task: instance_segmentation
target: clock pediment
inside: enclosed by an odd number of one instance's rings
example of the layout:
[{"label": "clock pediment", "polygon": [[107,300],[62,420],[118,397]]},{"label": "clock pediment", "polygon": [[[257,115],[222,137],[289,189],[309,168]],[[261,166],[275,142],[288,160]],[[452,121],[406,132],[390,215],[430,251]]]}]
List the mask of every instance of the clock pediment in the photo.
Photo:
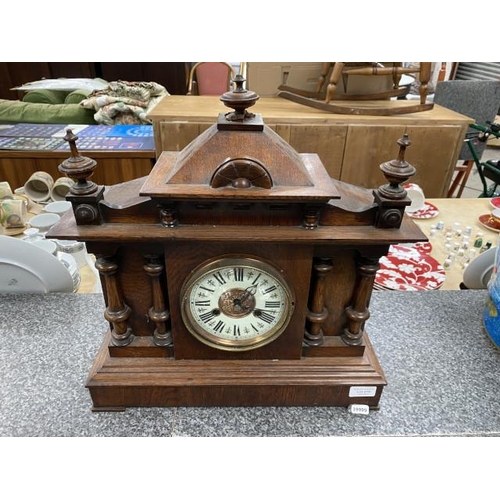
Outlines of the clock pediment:
[{"label": "clock pediment", "polygon": [[[156,198],[187,199],[195,194],[197,198],[213,199],[278,200],[303,202],[326,203],[332,199],[339,199],[340,195],[333,181],[329,176],[317,155],[305,155],[297,152],[275,132],[264,124],[261,116],[248,113],[246,109],[232,122],[234,112],[220,115],[217,122],[200,135],[180,152],[163,152],[141,190],[140,195]],[[233,96],[247,93],[234,91],[225,95],[225,105],[237,108],[241,101]]]},{"label": "clock pediment", "polygon": [[[282,201],[302,203],[312,202],[326,203],[330,200],[341,198],[338,189],[324,168],[317,154],[299,154],[301,169],[299,177],[292,174],[297,170],[290,169],[286,176],[286,169],[278,162],[269,164],[250,154],[244,155],[235,151],[235,157],[226,155],[217,159],[220,163],[212,162],[208,164],[209,158],[199,155],[199,163],[180,164],[178,160],[179,152],[163,152],[140,190],[140,196],[176,200],[188,199],[225,200]],[[218,170],[225,165],[238,162],[242,164],[259,165],[267,172],[270,181],[268,187],[258,185],[246,176],[233,175],[235,181],[241,179],[248,181],[247,186],[239,187],[230,181],[218,187],[211,182]],[[241,170],[248,171],[248,165],[242,165]]]},{"label": "clock pediment", "polygon": [[208,184],[215,170],[230,158],[251,158],[260,162],[269,172],[273,180],[273,185],[281,187],[289,186],[300,187],[309,187],[314,185],[314,181],[297,152],[271,129],[265,126],[262,131],[219,131],[215,123],[181,152],[176,160],[175,170],[169,178],[165,180],[165,184],[195,184],[199,185]]}]

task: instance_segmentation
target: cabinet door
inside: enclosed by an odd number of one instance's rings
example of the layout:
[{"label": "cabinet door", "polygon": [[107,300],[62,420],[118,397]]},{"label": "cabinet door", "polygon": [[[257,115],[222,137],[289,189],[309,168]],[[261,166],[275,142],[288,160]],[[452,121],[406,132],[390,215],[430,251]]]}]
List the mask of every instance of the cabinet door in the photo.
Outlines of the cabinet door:
[{"label": "cabinet door", "polygon": [[155,134],[156,152],[158,158],[162,151],[180,151],[203,132],[210,127],[212,123],[176,122],[170,122],[160,121],[160,140],[158,141]]},{"label": "cabinet door", "polygon": [[383,163],[397,157],[399,149],[396,141],[403,136],[405,131],[405,125],[384,125],[378,126],[356,125],[349,125],[346,139],[344,156],[340,178],[342,181],[367,188],[376,188],[387,182],[379,167]]},{"label": "cabinet door", "polygon": [[407,133],[412,144],[407,150],[405,159],[417,169],[416,175],[408,180],[419,184],[428,198],[446,197],[448,189],[453,173],[459,151],[463,142],[463,127],[451,125],[421,126],[406,126],[402,125],[390,126],[376,126],[350,125],[348,130],[343,164],[340,179],[346,182],[369,188],[376,188],[387,182],[380,169],[380,164],[397,158],[399,150],[397,140]]},{"label": "cabinet door", "polygon": [[406,129],[412,144],[407,151],[406,159],[417,169],[417,174],[410,180],[421,186],[426,196],[430,198],[446,197],[457,161],[458,155],[463,144],[464,132],[462,126],[446,125],[435,126],[437,127],[409,126]]},{"label": "cabinet door", "polygon": [[[0,156],[0,179],[5,180],[10,183],[12,190],[23,186],[32,174],[37,171],[44,171],[50,174],[54,180],[64,175],[58,169],[58,165],[69,158],[65,153],[53,153],[50,157],[40,158],[31,156],[29,151],[22,151],[12,157]],[[91,179],[98,185],[112,185],[135,179],[149,175],[152,167],[152,158],[137,158],[115,157],[107,154],[104,158],[101,153],[100,157],[96,159],[98,166]]]},{"label": "cabinet door", "polygon": [[299,153],[316,153],[319,157],[331,177],[339,180],[344,154],[344,145],[346,140],[347,130],[347,125],[341,125],[310,124],[304,125],[296,124],[286,125],[278,124],[269,126],[273,129]]}]

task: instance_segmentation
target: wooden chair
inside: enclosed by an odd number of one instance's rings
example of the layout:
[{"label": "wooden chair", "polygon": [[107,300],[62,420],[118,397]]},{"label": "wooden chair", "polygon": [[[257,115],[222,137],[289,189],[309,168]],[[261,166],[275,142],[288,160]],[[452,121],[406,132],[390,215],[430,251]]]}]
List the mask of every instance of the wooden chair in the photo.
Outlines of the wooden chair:
[{"label": "wooden chair", "polygon": [[[281,85],[279,96],[306,105],[334,113],[347,114],[386,115],[417,112],[432,109],[433,104],[426,102],[431,71],[431,62],[421,62],[418,67],[404,67],[401,62],[383,63],[369,63],[327,62],[322,65],[321,74],[318,81],[316,92],[310,92]],[[419,89],[420,95],[420,103],[398,108],[389,106],[376,107],[348,104],[342,106],[331,101],[339,100],[357,101],[376,100],[384,100],[394,97],[402,96],[408,93],[408,89],[400,86],[401,76],[406,74],[418,74],[421,84]],[[346,88],[349,76],[387,76],[392,75],[393,84],[391,89],[378,92],[370,92],[358,94],[339,94],[336,90],[341,78]],[[328,85],[324,88],[329,74]]]},{"label": "wooden chair", "polygon": [[226,62],[197,62],[192,67],[189,74],[187,95],[221,95],[230,89],[230,82],[235,76],[235,72],[232,66]]},{"label": "wooden chair", "polygon": [[[318,83],[317,90],[318,94],[321,93],[327,76],[331,69],[329,81],[326,90],[325,102],[329,102],[334,99],[365,100],[372,100],[383,99],[405,95],[408,90],[400,87],[401,76],[407,74],[419,74],[419,78],[421,82],[420,91],[420,100],[421,104],[425,103],[428,90],[428,84],[431,74],[431,63],[420,63],[419,68],[403,67],[401,62],[383,63],[358,63],[337,62],[333,63],[323,63],[321,74]],[[393,84],[393,88],[387,91],[377,92],[368,92],[363,94],[353,95],[347,94],[343,96],[337,95],[335,92],[341,76],[344,82],[344,87],[347,88],[347,83],[349,76],[357,76],[381,76],[388,75],[392,76]]]},{"label": "wooden chair", "polygon": [[[474,164],[474,160],[463,160],[463,164],[462,162],[457,163],[455,170],[455,176],[449,189],[447,193],[447,198],[453,198],[451,197],[461,198],[462,195],[467,183]],[[456,196],[454,196],[455,192],[458,189]]]}]

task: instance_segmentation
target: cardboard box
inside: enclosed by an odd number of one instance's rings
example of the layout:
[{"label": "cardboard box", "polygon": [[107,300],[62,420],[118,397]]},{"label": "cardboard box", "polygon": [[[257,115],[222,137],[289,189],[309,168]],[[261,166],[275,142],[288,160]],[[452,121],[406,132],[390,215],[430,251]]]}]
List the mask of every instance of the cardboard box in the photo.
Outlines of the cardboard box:
[{"label": "cardboard box", "polygon": [[277,94],[279,85],[285,85],[310,91],[316,91],[316,86],[321,73],[322,62],[249,62],[247,68],[247,77],[246,88],[255,92],[262,97],[271,97]]}]

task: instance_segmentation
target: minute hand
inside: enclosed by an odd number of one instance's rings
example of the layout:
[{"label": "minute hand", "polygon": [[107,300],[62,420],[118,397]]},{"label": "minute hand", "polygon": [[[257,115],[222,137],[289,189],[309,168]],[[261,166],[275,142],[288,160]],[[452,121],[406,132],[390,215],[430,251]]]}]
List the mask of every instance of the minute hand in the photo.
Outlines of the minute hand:
[{"label": "minute hand", "polygon": [[257,291],[257,285],[253,285],[253,286],[248,287],[245,289],[245,293],[243,295],[240,299],[241,303],[245,301],[253,295],[255,295]]}]

